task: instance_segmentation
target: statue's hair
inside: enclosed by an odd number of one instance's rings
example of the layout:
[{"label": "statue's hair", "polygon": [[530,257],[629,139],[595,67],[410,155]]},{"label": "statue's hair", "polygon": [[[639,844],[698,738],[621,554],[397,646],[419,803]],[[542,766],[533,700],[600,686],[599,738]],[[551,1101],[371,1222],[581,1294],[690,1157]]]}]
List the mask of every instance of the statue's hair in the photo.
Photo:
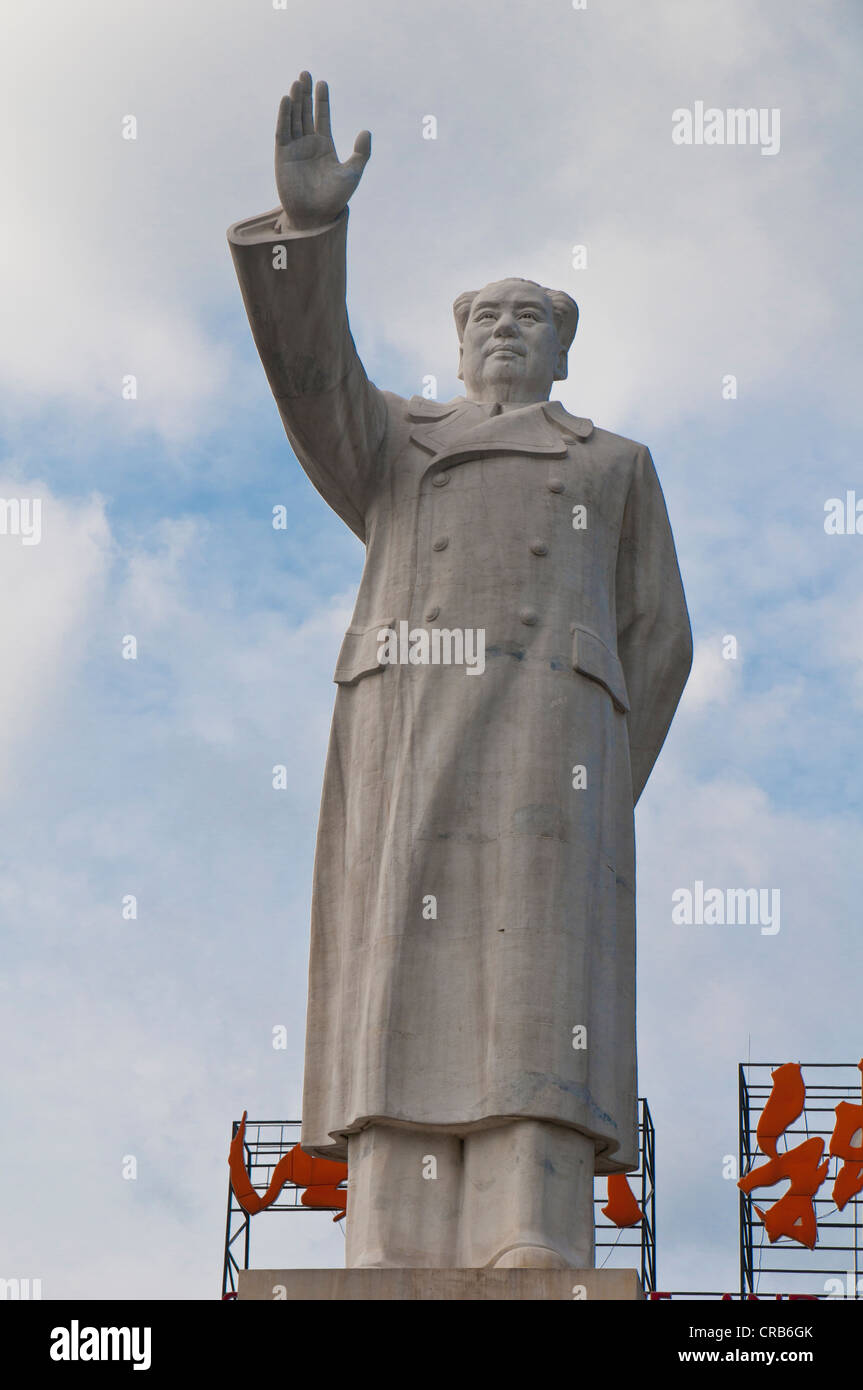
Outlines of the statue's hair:
[{"label": "statue's hair", "polygon": [[[578,305],[566,292],[548,289],[534,281],[520,277],[506,277],[539,288],[548,298],[551,303],[555,325],[563,350],[568,351],[575,336],[579,315]],[[454,301],[453,310],[460,344],[462,342],[464,331],[473,303],[480,291],[468,291],[460,294]]]}]

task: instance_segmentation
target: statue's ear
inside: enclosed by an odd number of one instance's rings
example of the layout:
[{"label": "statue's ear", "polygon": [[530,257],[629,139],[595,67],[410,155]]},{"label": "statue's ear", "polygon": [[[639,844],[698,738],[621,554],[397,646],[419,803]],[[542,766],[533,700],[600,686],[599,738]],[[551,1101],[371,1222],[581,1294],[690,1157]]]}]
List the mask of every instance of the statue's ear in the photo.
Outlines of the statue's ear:
[{"label": "statue's ear", "polygon": [[553,379],[557,381],[566,380],[568,373],[568,357],[566,349],[561,348],[556,359]]},{"label": "statue's ear", "polygon": [[459,349],[459,353],[457,377],[458,380],[463,380],[463,349],[460,343]]}]

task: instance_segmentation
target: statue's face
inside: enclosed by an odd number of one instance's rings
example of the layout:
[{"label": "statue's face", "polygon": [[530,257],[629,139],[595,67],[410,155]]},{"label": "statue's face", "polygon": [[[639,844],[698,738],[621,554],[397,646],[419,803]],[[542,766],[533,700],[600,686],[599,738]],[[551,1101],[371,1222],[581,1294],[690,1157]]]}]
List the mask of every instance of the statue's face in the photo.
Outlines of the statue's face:
[{"label": "statue's face", "polygon": [[517,280],[507,280],[487,285],[474,299],[464,331],[460,355],[460,376],[464,379],[467,399],[482,402],[507,401],[525,403],[548,400],[552,381],[566,376],[566,354],[556,330],[551,301],[540,287]]}]

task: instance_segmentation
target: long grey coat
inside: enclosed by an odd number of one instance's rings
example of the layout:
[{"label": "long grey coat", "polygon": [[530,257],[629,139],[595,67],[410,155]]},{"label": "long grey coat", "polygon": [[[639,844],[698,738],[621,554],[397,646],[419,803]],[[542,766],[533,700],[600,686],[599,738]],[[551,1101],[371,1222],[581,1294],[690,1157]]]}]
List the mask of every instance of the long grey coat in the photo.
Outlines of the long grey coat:
[{"label": "long grey coat", "polygon": [[[294,451],[316,488],[366,545],[367,556],[355,611],[335,667],[337,689],[319,824],[314,876],[302,1144],[313,1155],[346,1157],[346,1136],[378,1117],[420,1126],[479,1127],[502,1116],[534,1117],[572,1126],[595,1138],[598,1173],[637,1167],[634,808],[664,740],[692,663],[690,625],[663,496],[647,449],[571,416],[555,401],[490,416],[490,408],[466,401],[405,400],[370,384],[355,351],[345,309],[345,214],[320,232],[279,236],[274,212],[231,227],[229,241],[255,341]],[[378,633],[406,619],[411,628],[485,629],[486,671],[469,676],[464,666],[381,664]],[[575,506],[586,506],[586,530],[572,526]]]}]

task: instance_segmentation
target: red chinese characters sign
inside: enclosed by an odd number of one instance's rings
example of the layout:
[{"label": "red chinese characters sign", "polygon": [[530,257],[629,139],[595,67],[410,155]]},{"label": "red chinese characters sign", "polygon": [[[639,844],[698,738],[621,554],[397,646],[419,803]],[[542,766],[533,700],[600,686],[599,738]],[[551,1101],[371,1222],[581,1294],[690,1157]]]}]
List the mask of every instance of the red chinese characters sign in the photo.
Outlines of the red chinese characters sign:
[{"label": "red chinese characters sign", "polygon": [[[766,1210],[756,1206],[755,1211],[764,1224],[770,1243],[785,1236],[813,1250],[818,1238],[814,1199],[827,1177],[830,1160],[824,1158],[824,1139],[816,1137],[809,1138],[792,1148],[778,1152],[778,1141],[804,1112],[806,1092],[801,1069],[797,1063],[787,1063],[772,1072],[773,1087],[758,1122],[757,1131],[758,1144],[767,1161],[753,1168],[739,1180],[738,1186],[745,1193],[789,1180],[788,1190]],[[832,1198],[840,1212],[857,1193],[863,1192],[863,1105],[842,1101],[835,1107],[836,1121],[829,1145],[829,1155],[843,1160],[833,1183]],[[858,1066],[863,1074],[862,1059]]]},{"label": "red chinese characters sign", "polygon": [[[253,1215],[271,1206],[285,1185],[289,1184],[304,1189],[301,1199],[302,1205],[335,1211],[334,1221],[346,1215],[347,1191],[340,1184],[347,1180],[347,1164],[310,1157],[296,1144],[276,1162],[266,1191],[262,1196],[255,1190],[245,1163],[244,1148],[247,1113],[245,1111],[229,1150],[229,1167],[233,1192],[239,1204],[248,1214]],[[608,1201],[602,1212],[611,1223],[621,1228],[629,1227],[642,1223],[643,1213],[624,1173],[608,1177]]]},{"label": "red chinese characters sign", "polygon": [[240,1206],[251,1215],[270,1207],[286,1184],[305,1189],[301,1198],[302,1206],[336,1211],[333,1220],[338,1220],[346,1214],[347,1191],[338,1185],[347,1179],[347,1164],[311,1157],[296,1144],[276,1162],[269,1185],[263,1197],[254,1188],[244,1161],[244,1144],[247,1113],[244,1111],[242,1119],[230,1146],[229,1161],[232,1188]]}]

